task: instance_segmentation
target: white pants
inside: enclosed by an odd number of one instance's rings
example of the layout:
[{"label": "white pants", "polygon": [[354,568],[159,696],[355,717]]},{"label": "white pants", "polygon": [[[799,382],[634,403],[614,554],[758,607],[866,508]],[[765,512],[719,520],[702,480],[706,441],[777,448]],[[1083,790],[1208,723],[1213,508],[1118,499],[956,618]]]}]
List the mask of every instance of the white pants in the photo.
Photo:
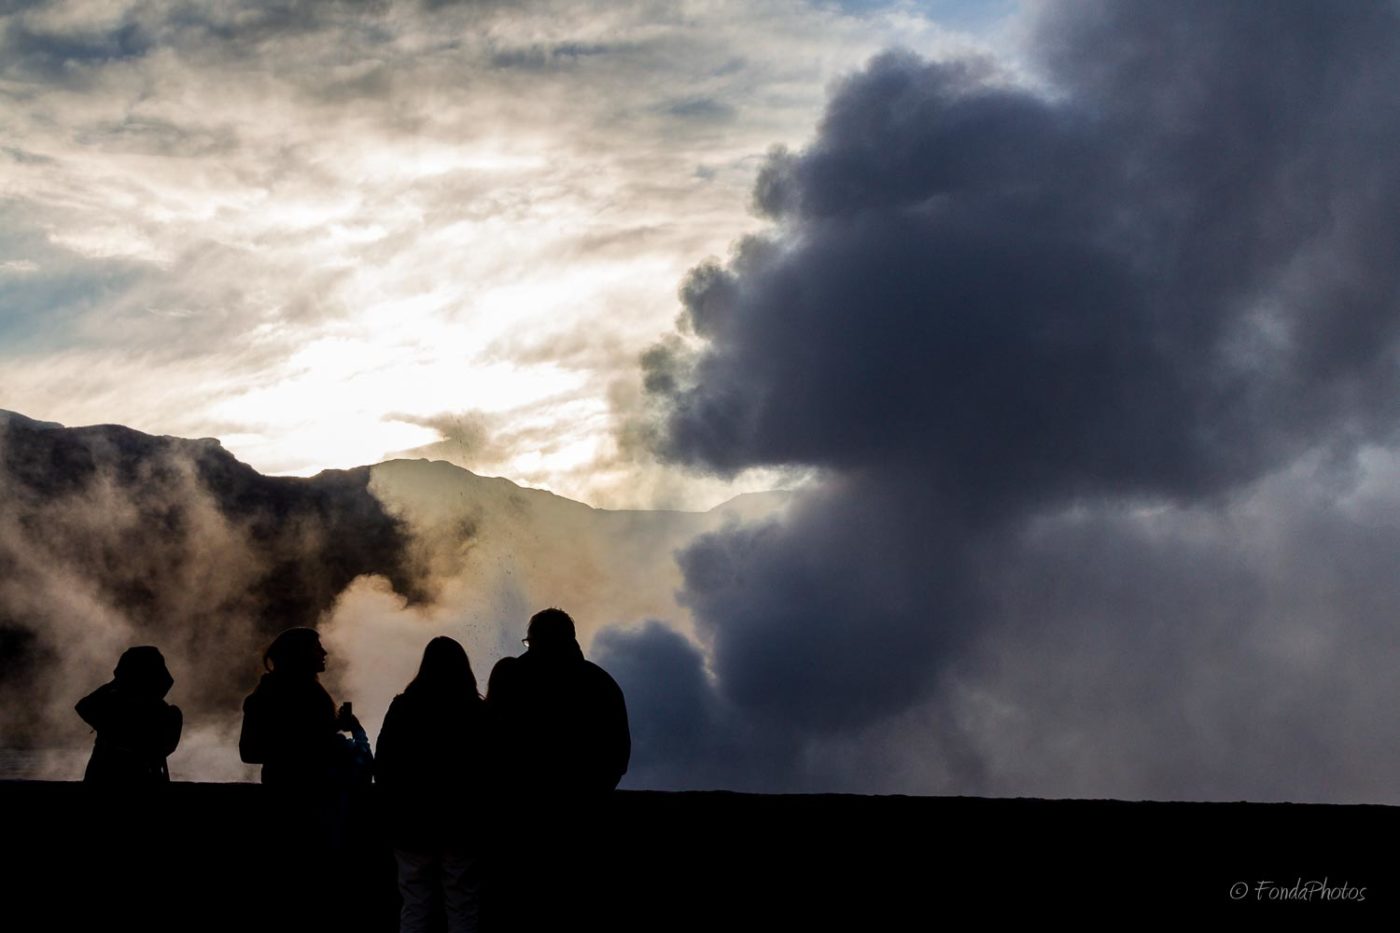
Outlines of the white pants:
[{"label": "white pants", "polygon": [[429,929],[430,919],[440,899],[444,909],[449,933],[474,933],[478,930],[480,870],[477,856],[449,849],[437,851],[414,851],[395,848],[394,852],[398,867],[398,885],[402,900],[400,933],[425,933]]}]

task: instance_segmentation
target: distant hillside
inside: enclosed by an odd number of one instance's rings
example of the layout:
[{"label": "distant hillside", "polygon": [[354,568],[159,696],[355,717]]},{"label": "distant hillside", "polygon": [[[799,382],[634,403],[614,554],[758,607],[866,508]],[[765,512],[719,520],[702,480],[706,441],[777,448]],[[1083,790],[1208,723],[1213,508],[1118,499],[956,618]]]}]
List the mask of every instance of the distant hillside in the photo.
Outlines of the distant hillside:
[{"label": "distant hillside", "polygon": [[[404,518],[414,534],[416,564],[439,594],[450,588],[484,618],[520,623],[535,605],[567,605],[586,635],[604,625],[683,614],[674,597],[682,582],[672,554],[696,536],[729,522],[748,521],[777,510],[785,500],[782,493],[741,496],[707,512],[620,510],[599,510],[545,491],[520,487],[505,479],[481,477],[446,462],[396,460],[373,466],[371,490],[395,516]],[[520,633],[511,628],[503,637],[516,644]]]}]

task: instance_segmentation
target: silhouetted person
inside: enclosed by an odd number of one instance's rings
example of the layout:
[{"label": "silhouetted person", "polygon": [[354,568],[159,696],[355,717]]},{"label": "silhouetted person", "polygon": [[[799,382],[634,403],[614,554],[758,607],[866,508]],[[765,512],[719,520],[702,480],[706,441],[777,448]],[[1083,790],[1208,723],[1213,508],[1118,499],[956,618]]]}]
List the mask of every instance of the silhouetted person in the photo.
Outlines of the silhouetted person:
[{"label": "silhouetted person", "polygon": [[[82,871],[71,903],[45,903],[46,919],[50,908],[72,906],[80,913],[91,911],[91,922],[58,928],[100,928],[111,925],[112,916],[141,917],[143,928],[155,928],[170,918],[166,910],[171,894],[171,871],[152,869],[168,861],[171,812],[169,796],[162,791],[170,785],[166,759],[177,747],[182,731],[182,711],[164,700],[174,682],[158,649],[150,645],[126,649],[115,667],[113,679],[76,703],[77,713],[97,731],[84,781],[104,792],[92,795],[83,810],[81,838],[68,843],[82,853]],[[69,864],[67,859],[52,863],[49,868]]]},{"label": "silhouetted person", "polygon": [[94,748],[83,779],[87,782],[109,785],[151,785],[169,782],[166,759],[178,745],[182,729],[181,709],[163,700],[174,683],[160,651],[154,646],[137,646],[124,651],[115,669],[113,679],[79,701],[75,708],[78,714],[97,731]]},{"label": "silhouetted person", "polygon": [[[326,668],[327,654],[315,629],[293,628],[280,633],[264,654],[265,673],[254,692],[245,699],[243,725],[239,743],[240,757],[247,763],[262,763],[262,782],[269,785],[309,788],[328,787],[353,783],[357,770],[368,763],[368,740],[359,722],[345,703],[338,712],[332,699],[317,678]],[[342,731],[353,733],[353,744],[340,735]]]},{"label": "silhouetted person", "polygon": [[530,618],[524,655],[499,661],[489,679],[487,703],[492,723],[500,793],[513,815],[497,830],[501,857],[496,876],[497,908],[504,929],[550,930],[577,927],[602,919],[588,916],[604,882],[600,867],[608,862],[604,843],[609,837],[604,804],[626,770],[630,755],[630,735],[623,693],[610,675],[583,657],[572,620],[563,610],[551,607]]},{"label": "silhouetted person", "polygon": [[[360,839],[351,833],[353,787],[368,777],[371,759],[367,737],[346,703],[337,713],[334,702],[317,678],[326,668],[327,653],[314,629],[294,627],[279,634],[263,655],[265,674],[245,702],[239,749],[243,761],[262,764],[262,783],[268,787],[266,837],[262,862],[256,866],[266,877],[277,912],[265,925],[275,929],[333,929],[349,923],[356,862],[349,855]],[[352,732],[353,742],[340,733]]]},{"label": "silhouetted person", "polygon": [[488,684],[488,702],[500,737],[501,769],[508,791],[536,801],[597,795],[614,789],[627,769],[630,753],[630,736],[624,697],[616,682],[602,668],[584,659],[570,615],[558,608],[543,610],[531,618],[524,641],[528,651],[522,656],[502,659],[494,668]]},{"label": "silhouetted person", "polygon": [[427,931],[434,913],[444,909],[449,933],[474,933],[478,929],[481,843],[480,822],[471,816],[486,805],[484,776],[487,747],[486,710],[465,650],[456,640],[443,636],[428,642],[416,677],[390,704],[376,747],[375,780],[380,785],[398,869],[399,888],[402,899],[400,933]]}]

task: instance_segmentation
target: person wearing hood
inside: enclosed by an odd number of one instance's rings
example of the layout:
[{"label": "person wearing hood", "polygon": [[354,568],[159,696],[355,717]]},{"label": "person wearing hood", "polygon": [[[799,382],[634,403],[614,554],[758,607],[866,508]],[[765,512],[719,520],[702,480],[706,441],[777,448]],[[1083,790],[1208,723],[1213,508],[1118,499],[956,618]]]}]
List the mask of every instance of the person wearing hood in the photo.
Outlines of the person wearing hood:
[{"label": "person wearing hood", "polygon": [[151,646],[131,647],[123,653],[114,671],[113,679],[79,701],[75,710],[96,732],[93,751],[84,776],[85,782],[112,785],[147,785],[168,783],[170,779],[166,759],[178,747],[183,723],[181,709],[163,700],[174,683],[158,648]]}]

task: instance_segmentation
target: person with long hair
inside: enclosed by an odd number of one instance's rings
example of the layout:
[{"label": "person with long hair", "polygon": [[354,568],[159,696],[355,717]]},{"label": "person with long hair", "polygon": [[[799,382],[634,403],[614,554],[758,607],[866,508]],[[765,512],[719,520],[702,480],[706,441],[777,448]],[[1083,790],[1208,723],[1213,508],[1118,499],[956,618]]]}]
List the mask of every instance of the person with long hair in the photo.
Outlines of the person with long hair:
[{"label": "person with long hair", "polygon": [[341,929],[350,924],[356,877],[350,851],[359,838],[352,826],[357,810],[355,788],[369,779],[371,761],[368,738],[346,703],[337,711],[333,699],[319,681],[319,674],[325,671],[328,654],[314,629],[297,627],[281,632],[263,654],[264,675],[246,700],[239,749],[243,761],[262,765],[268,833],[257,870],[269,882],[269,902],[277,905],[277,916],[268,918],[272,929]]},{"label": "person with long hair", "polygon": [[[263,654],[265,672],[253,693],[246,698],[239,748],[242,761],[262,764],[262,782],[268,785],[313,789],[353,783],[356,772],[364,767],[369,755],[368,740],[360,724],[346,703],[337,711],[333,700],[319,681],[318,674],[325,671],[327,654],[315,629],[297,627],[282,631]],[[352,733],[349,741],[341,733]]]},{"label": "person with long hair", "polygon": [[398,867],[398,880],[402,901],[400,933],[428,930],[433,915],[442,908],[450,933],[467,933],[478,930],[481,844],[480,833],[470,816],[480,808],[484,785],[487,730],[485,707],[464,648],[452,638],[440,635],[427,644],[417,675],[389,706],[376,746],[375,780],[383,789],[390,836]]}]

